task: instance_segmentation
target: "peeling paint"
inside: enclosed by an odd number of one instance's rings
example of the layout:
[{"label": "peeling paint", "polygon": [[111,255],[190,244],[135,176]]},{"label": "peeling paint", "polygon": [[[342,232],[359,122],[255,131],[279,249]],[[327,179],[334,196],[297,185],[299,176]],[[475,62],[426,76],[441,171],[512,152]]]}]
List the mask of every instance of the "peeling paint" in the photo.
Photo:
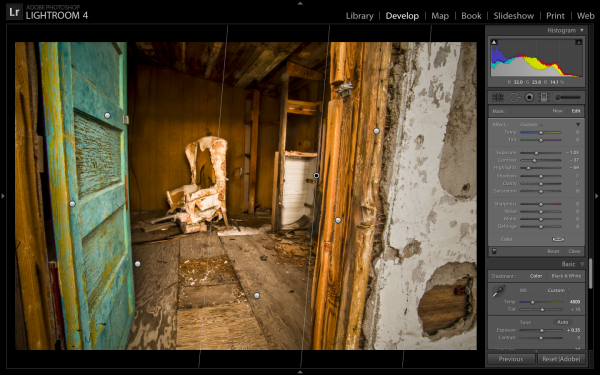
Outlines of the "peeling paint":
[{"label": "peeling paint", "polygon": [[[365,349],[419,349],[476,349],[475,329],[466,330],[460,334],[436,339],[422,336],[422,326],[417,311],[420,299],[425,292],[427,281],[435,271],[446,264],[458,261],[472,263],[476,262],[476,216],[471,213],[476,207],[476,194],[465,200],[445,190],[444,185],[440,180],[440,165],[447,162],[444,150],[446,132],[453,103],[457,103],[455,84],[458,73],[461,43],[397,43],[399,56],[396,64],[390,70],[390,100],[387,113],[392,116],[384,147],[383,166],[380,191],[387,220],[382,238],[383,252],[374,262],[370,296],[366,305],[363,331],[366,338]],[[460,186],[468,184],[469,195],[474,192],[474,183],[467,179]]]}]

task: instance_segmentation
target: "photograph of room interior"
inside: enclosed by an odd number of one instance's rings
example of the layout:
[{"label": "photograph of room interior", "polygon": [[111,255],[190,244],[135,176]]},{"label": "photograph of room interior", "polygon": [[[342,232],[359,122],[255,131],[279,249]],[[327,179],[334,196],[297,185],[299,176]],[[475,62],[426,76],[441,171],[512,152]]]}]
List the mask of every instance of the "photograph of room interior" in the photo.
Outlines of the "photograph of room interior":
[{"label": "photograph of room interior", "polygon": [[340,42],[222,42],[16,43],[15,72],[22,79],[16,87],[17,111],[17,182],[22,191],[38,191],[17,214],[17,232],[36,239],[34,261],[25,261],[18,247],[16,253],[20,325],[16,327],[20,348],[59,349],[298,350],[303,349],[476,349],[476,171],[475,167],[476,107],[476,43]]}]

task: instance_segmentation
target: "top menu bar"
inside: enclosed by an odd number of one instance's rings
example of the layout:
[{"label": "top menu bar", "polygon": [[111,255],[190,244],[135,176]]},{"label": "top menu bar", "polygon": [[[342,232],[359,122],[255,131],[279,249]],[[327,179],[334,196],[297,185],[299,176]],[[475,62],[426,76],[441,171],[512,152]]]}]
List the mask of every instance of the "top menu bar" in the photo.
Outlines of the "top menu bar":
[{"label": "top menu bar", "polygon": [[205,2],[177,3],[154,7],[136,6],[132,8],[124,7],[122,3],[98,2],[88,2],[77,5],[6,3],[6,23],[80,23],[84,24],[97,23],[130,24],[135,23],[158,24],[261,24],[361,25],[372,24],[395,25],[430,24],[530,24],[535,23],[558,24],[594,24],[597,12],[583,9],[564,12],[542,11],[527,12],[523,11],[502,11],[459,9],[443,12],[411,9],[404,7],[388,7],[377,9],[343,3],[335,7],[327,7],[323,2],[314,0],[273,2],[263,0],[257,6],[251,3],[231,4],[222,9],[207,11]]},{"label": "top menu bar", "polygon": [[541,11],[531,12],[477,11],[462,11],[459,10],[450,12],[436,12],[432,11],[422,12],[405,12],[381,11],[369,13],[365,13],[350,11],[345,12],[345,21],[389,23],[393,22],[408,23],[412,22],[419,23],[472,23],[521,22],[525,23],[530,22],[570,22],[568,23],[578,22],[587,23],[594,22],[596,16],[595,12],[583,11],[579,12],[575,11],[565,12],[545,12]]}]

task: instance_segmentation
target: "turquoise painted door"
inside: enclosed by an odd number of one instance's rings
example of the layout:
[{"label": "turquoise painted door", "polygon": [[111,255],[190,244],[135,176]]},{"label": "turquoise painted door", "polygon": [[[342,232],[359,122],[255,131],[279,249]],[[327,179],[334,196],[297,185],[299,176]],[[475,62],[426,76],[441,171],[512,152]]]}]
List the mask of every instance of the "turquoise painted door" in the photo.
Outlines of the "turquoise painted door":
[{"label": "turquoise painted door", "polygon": [[128,197],[127,126],[123,123],[127,108],[126,79],[126,42],[106,42],[102,43],[40,43],[43,97],[45,116],[52,206],[67,345],[69,349],[124,349],[132,322],[135,305],[132,274],[132,257]]}]

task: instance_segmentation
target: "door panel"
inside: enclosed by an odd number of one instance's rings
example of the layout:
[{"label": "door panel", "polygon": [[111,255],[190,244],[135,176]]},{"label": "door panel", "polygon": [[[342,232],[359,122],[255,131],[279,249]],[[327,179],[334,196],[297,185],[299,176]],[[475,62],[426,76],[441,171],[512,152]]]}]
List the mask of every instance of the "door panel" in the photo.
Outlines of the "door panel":
[{"label": "door panel", "polygon": [[68,349],[123,349],[132,323],[134,307],[130,226],[127,190],[127,126],[123,124],[123,117],[126,113],[126,75],[126,47],[125,43],[41,43],[42,77],[48,146],[51,193],[61,291],[65,313],[65,325]]}]

